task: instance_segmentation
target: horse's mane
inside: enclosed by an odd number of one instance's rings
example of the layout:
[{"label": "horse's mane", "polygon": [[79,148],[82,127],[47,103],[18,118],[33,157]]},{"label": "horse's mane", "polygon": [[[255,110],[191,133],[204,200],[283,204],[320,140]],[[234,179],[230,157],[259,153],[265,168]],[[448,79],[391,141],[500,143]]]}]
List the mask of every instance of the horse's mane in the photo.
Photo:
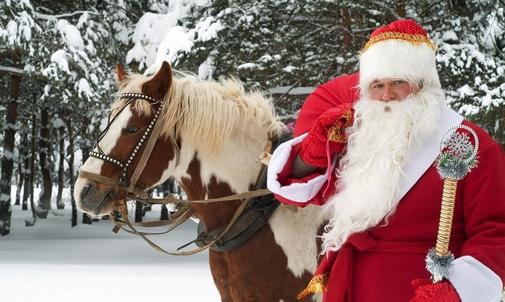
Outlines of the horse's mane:
[{"label": "horse's mane", "polygon": [[[199,80],[192,75],[182,74],[182,76],[174,76],[169,93],[163,99],[164,107],[161,117],[164,124],[160,135],[173,138],[183,134],[185,139],[189,139],[193,144],[212,152],[218,151],[230,138],[237,137],[263,136],[274,137],[279,135],[283,125],[275,116],[273,104],[258,91],[246,92],[243,85],[238,79],[230,78],[217,81],[205,81]],[[151,78],[136,74],[131,74],[120,88],[120,92],[140,92],[142,84]],[[148,114],[152,113],[152,106],[146,101],[140,100],[134,105],[141,114]],[[117,99],[111,109],[115,112],[125,104],[126,99]]]}]

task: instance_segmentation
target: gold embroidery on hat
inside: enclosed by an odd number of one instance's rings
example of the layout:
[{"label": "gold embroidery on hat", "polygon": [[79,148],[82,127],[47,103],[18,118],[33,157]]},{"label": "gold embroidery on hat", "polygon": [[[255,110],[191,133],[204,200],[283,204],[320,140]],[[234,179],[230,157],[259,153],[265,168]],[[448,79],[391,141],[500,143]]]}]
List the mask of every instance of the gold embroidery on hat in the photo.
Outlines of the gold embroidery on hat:
[{"label": "gold embroidery on hat", "polygon": [[375,43],[383,41],[392,39],[397,40],[403,40],[415,44],[420,44],[425,43],[436,52],[436,46],[426,35],[418,34],[410,34],[395,32],[386,32],[377,35],[373,37],[367,42],[362,50],[364,52]]}]

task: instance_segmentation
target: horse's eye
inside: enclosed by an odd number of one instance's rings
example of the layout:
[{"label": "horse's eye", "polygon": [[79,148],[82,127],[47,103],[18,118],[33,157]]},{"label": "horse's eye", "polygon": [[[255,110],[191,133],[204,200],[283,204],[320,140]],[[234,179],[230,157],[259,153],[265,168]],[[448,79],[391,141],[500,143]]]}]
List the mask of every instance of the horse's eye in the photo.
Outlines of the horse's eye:
[{"label": "horse's eye", "polygon": [[123,130],[130,134],[134,134],[135,133],[140,129],[134,126],[129,126],[127,127]]}]

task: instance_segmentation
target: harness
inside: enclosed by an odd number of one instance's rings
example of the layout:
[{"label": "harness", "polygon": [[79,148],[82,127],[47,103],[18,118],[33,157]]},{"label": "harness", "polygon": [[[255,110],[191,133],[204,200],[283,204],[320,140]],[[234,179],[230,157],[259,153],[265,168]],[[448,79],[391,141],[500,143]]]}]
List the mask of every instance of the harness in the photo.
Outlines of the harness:
[{"label": "harness", "polygon": [[[215,240],[222,229],[208,231],[204,223],[200,221],[197,229],[198,235],[194,242],[199,247],[207,245],[210,242],[214,242],[210,247],[212,250],[221,252],[233,250],[251,238],[258,231],[266,225],[273,214],[280,204],[274,197],[272,193],[254,198],[249,201],[247,206],[234,224],[219,240]],[[267,171],[264,167],[261,172],[258,180],[255,186],[255,190],[260,190],[266,188],[267,175]],[[292,135],[285,133],[278,139],[273,142],[272,150],[274,150],[282,143],[290,139]]]},{"label": "harness", "polygon": [[[268,161],[268,156],[272,148],[272,141],[267,142],[264,152],[259,160],[265,164],[261,168],[255,191],[240,193],[218,198],[201,200],[182,200],[172,194],[163,198],[152,198],[147,190],[136,185],[137,181],[145,167],[160,133],[162,125],[159,121],[159,117],[163,109],[163,102],[158,101],[151,97],[140,93],[123,93],[118,97],[129,99],[111,121],[110,116],[107,126],[99,136],[95,146],[96,151],[90,151],[89,156],[111,163],[121,169],[121,177],[117,180],[95,173],[80,170],[79,176],[111,187],[120,199],[114,203],[114,212],[109,215],[115,226],[112,231],[117,232],[121,229],[141,237],[150,245],[158,251],[171,255],[191,255],[204,250],[212,246],[212,249],[224,251],[232,249],[249,239],[258,230],[265,225],[278,205],[271,193],[266,187],[266,171],[265,166]],[[169,252],[164,250],[146,236],[164,234],[172,230],[193,215],[194,211],[188,203],[207,203],[229,201],[242,199],[242,202],[225,228],[210,232],[205,232],[203,222],[199,227],[198,238],[182,246],[178,250],[183,248],[192,243],[196,243],[198,248],[190,251],[176,252]],[[142,137],[136,145],[127,160],[123,162],[106,154],[99,146],[99,144],[118,115],[136,99],[143,99],[155,104],[160,104]],[[131,223],[128,218],[126,200],[137,200],[152,204],[182,204],[177,212],[168,220],[140,223]],[[132,162],[145,143],[145,147],[138,164],[128,180],[128,171]],[[168,226],[168,230],[161,232],[139,232],[136,227],[151,227]],[[176,161],[180,158],[179,149],[176,153]],[[130,229],[125,228],[127,225]]]}]

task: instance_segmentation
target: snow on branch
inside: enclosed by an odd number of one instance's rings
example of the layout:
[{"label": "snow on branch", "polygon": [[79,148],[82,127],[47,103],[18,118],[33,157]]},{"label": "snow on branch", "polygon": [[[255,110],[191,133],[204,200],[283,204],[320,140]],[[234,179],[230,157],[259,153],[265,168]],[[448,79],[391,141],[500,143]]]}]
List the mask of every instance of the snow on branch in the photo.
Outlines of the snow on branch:
[{"label": "snow on branch", "polygon": [[275,87],[268,90],[271,94],[279,94],[300,95],[307,95],[311,93],[315,90],[315,87],[297,87],[293,88],[292,86],[278,86],[280,87]]},{"label": "snow on branch", "polygon": [[98,13],[91,11],[75,11],[71,13],[70,13],[55,15],[51,15],[35,12],[34,11],[34,16],[39,19],[46,20],[54,20],[59,18],[63,18],[70,17],[81,14],[87,14],[98,15]]},{"label": "snow on branch", "polygon": [[11,67],[0,65],[0,73],[5,73],[21,76],[25,75],[23,69],[15,68],[16,67]]}]

